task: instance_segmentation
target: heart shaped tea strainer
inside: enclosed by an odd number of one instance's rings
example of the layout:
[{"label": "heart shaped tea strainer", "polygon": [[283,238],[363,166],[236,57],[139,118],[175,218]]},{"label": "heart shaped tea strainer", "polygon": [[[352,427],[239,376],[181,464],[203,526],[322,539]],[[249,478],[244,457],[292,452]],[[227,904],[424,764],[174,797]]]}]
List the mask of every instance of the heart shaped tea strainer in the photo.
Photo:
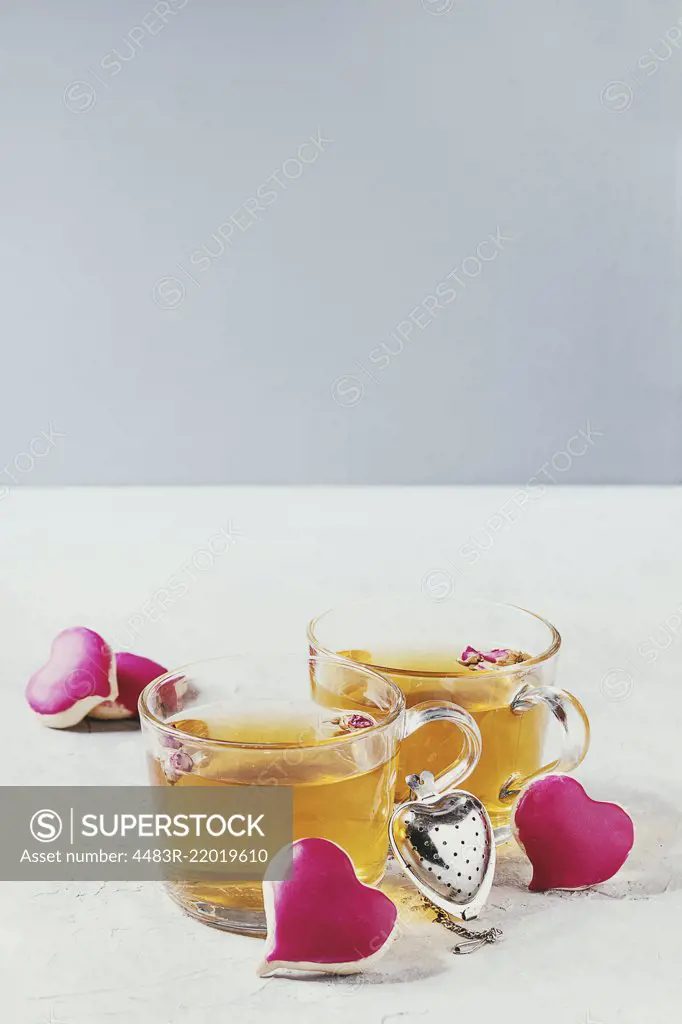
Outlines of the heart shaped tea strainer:
[{"label": "heart shaped tea strainer", "polygon": [[465,921],[476,918],[485,905],[492,885],[496,859],[494,833],[489,817],[481,801],[468,792],[457,789],[441,795],[436,791],[433,773],[425,772],[405,779],[415,797],[398,806],[393,812],[389,827],[390,842],[398,864],[426,898],[446,913]]}]

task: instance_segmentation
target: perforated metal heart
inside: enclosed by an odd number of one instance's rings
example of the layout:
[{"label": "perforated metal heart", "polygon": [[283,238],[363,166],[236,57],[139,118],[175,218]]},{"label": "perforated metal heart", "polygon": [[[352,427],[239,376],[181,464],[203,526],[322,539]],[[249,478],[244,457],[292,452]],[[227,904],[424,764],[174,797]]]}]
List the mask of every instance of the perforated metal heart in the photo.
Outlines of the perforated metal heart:
[{"label": "perforated metal heart", "polygon": [[426,773],[418,779],[408,782],[417,794],[417,799],[404,802],[393,813],[390,824],[390,840],[393,851],[400,866],[427,898],[446,912],[463,920],[471,920],[479,914],[485,904],[492,884],[495,868],[495,846],[493,829],[483,804],[471,794],[458,790],[439,796],[432,791],[433,777]]}]

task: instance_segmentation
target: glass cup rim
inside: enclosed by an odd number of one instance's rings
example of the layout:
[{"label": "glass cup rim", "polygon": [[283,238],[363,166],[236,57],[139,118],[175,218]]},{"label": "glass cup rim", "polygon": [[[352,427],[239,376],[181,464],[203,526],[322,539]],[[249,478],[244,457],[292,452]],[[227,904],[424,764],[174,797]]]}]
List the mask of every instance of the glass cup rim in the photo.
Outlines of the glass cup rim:
[{"label": "glass cup rim", "polygon": [[[522,675],[529,667],[541,664],[556,654],[561,647],[562,639],[558,630],[549,620],[525,607],[507,602],[502,602],[480,597],[453,598],[462,604],[483,605],[522,613],[533,618],[549,629],[551,639],[547,648],[538,655],[517,664],[497,667],[477,671],[475,675],[476,679],[488,679],[503,674],[507,676]],[[316,637],[315,631],[322,619],[334,613],[374,605],[380,605],[384,602],[392,601],[408,605],[414,603],[417,599],[404,595],[384,594],[349,602],[331,607],[311,619],[308,624],[307,635],[311,647],[324,656],[334,656],[334,652],[322,645]],[[438,671],[409,669],[358,662],[374,670],[379,674],[389,674],[393,676],[428,678],[461,678],[461,671]]]},{"label": "glass cup rim", "polygon": [[[373,668],[337,655],[289,654],[261,656],[246,654],[224,655],[185,664],[163,673],[145,686],[138,700],[138,711],[141,720],[167,735],[188,740],[192,745],[240,749],[271,750],[310,750],[353,742],[378,733],[391,726],[405,709],[405,698],[399,687],[389,678]],[[309,664],[337,664],[379,681],[393,694],[395,705],[384,720],[358,732],[350,732],[342,736],[318,740],[314,743],[294,744],[283,742],[254,742],[214,739],[193,735],[162,721],[150,710],[149,700],[153,691],[183,673],[220,662],[227,663],[242,660],[264,661],[271,660],[276,661],[295,657],[305,661]]]}]

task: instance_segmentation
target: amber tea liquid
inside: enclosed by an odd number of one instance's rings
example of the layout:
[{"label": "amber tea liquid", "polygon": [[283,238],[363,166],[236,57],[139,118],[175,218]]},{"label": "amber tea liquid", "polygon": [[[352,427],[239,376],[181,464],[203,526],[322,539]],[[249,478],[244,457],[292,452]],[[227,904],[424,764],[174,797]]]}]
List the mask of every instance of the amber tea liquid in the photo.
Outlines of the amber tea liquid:
[{"label": "amber tea liquid", "polygon": [[[517,688],[501,668],[495,679],[478,679],[476,670],[457,665],[457,657],[466,644],[441,652],[417,652],[398,648],[339,652],[342,656],[373,666],[389,675],[404,693],[408,707],[429,700],[450,700],[467,710],[477,722],[482,735],[482,755],[477,767],[461,785],[485,803],[494,827],[507,824],[510,813],[510,802],[500,800],[500,789],[513,773],[531,774],[541,766],[548,711],[542,704],[519,715],[510,711],[509,702]],[[462,738],[447,722],[432,722],[401,743],[397,777],[396,799],[401,800],[408,798],[409,791],[404,781],[406,775],[427,769],[438,776],[462,756]],[[381,666],[403,670],[400,674],[392,674]],[[443,676],[445,672],[459,672],[456,676]]]},{"label": "amber tea liquid", "polygon": [[[186,712],[169,721],[183,731],[206,739],[241,743],[282,744],[281,749],[205,746],[205,755],[197,759],[190,773],[178,773],[171,781],[164,771],[162,760],[150,754],[150,771],[153,783],[163,785],[195,786],[246,785],[289,786],[293,788],[293,838],[320,837],[333,841],[345,849],[353,861],[358,877],[367,884],[376,884],[384,873],[388,844],[388,821],[392,808],[396,774],[396,756],[390,756],[386,737],[359,731],[362,742],[332,742],[344,734],[336,724],[344,712],[311,702],[268,704],[267,711],[255,713],[252,703],[244,713],[232,704],[192,707],[189,721]],[[258,911],[264,909],[260,882],[172,882],[169,887],[183,905],[205,902],[227,908]]]}]

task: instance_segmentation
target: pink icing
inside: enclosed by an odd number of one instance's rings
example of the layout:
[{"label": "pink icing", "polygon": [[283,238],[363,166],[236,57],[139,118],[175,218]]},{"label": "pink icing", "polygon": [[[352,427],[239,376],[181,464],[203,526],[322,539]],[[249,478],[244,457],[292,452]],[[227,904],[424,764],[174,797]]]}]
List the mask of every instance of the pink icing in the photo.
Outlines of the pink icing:
[{"label": "pink icing", "polygon": [[370,958],[383,951],[392,935],[397,921],[397,907],[385,894],[360,882],[346,852],[334,843],[319,837],[297,840],[292,847],[293,862],[289,877],[283,881],[265,881],[263,885],[268,927],[268,949],[260,974],[268,974],[280,967],[293,969],[345,973],[364,969]]},{"label": "pink icing", "polygon": [[31,677],[26,689],[26,699],[34,711],[43,716],[56,716],[72,711],[79,704],[83,712],[79,719],[78,713],[70,716],[69,724],[74,724],[82,718],[92,706],[116,695],[115,680],[112,684],[112,652],[104,640],[96,632],[84,627],[73,627],[60,632],[53,642],[49,661]]},{"label": "pink icing", "polygon": [[150,659],[127,652],[116,653],[116,672],[119,693],[116,700],[104,702],[90,712],[91,717],[107,719],[117,719],[130,718],[137,715],[139,698],[142,691],[153,680],[166,673],[167,669]]},{"label": "pink icing", "polygon": [[529,889],[533,891],[552,889],[581,889],[606,881],[615,875],[627,859],[634,842],[634,824],[626,811],[617,804],[592,800],[578,781],[567,776],[553,775],[539,779],[529,785],[518,800],[514,813],[514,830],[516,837],[532,864],[533,874]]}]

